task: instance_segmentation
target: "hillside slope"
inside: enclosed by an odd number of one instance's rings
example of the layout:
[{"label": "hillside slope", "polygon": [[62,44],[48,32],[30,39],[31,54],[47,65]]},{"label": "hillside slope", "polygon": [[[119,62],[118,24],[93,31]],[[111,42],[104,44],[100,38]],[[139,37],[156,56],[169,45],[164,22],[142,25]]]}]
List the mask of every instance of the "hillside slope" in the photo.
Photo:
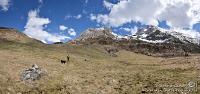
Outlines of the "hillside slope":
[{"label": "hillside slope", "polygon": [[20,32],[15,29],[11,28],[0,27],[0,41],[10,41],[22,43],[42,43],[40,41],[33,39]]},{"label": "hillside slope", "polygon": [[[120,50],[116,53],[116,57],[111,56],[105,51],[104,46],[100,45],[101,44],[86,45],[62,44],[42,45],[38,43],[25,43],[28,41],[20,40],[13,40],[12,38],[5,41],[0,41],[0,94],[99,94],[140,94],[144,93],[163,94],[179,94],[183,92],[188,94],[189,89],[191,94],[199,94],[200,87],[187,88],[190,81],[199,82],[200,64],[197,62],[200,62],[200,54],[193,54],[188,57],[181,57],[165,58],[148,56],[140,54],[135,53],[127,50]],[[20,79],[22,71],[33,65],[33,64],[37,64],[41,69],[45,71],[46,75],[42,76],[41,79],[33,81],[23,81]],[[185,87],[177,89],[181,89],[175,92],[171,92],[165,91],[166,87],[158,87],[158,85],[180,85]],[[71,60],[65,64],[61,64],[61,60],[66,60],[69,55]]]},{"label": "hillside slope", "polygon": [[[181,93],[162,91],[164,87],[157,87],[157,85],[172,85],[177,84],[184,85],[187,89],[187,83],[192,80],[193,81],[199,81],[198,75],[200,69],[199,65],[200,60],[199,55],[193,55],[189,57],[163,58],[153,57],[134,53],[129,51],[121,50],[117,53],[117,57],[113,57],[106,53],[104,49],[101,45],[79,45],[63,44],[49,45],[27,44],[15,42],[1,42],[0,47],[0,94],[8,94],[6,93],[14,94],[70,94],[87,94],[89,93],[94,94],[98,93],[105,94],[139,94],[143,93],[172,94],[176,94]],[[39,80],[33,81],[21,81],[20,76],[23,70],[33,65],[31,64],[36,64],[48,74]],[[66,60],[66,55],[70,55],[70,61],[65,64],[61,64],[59,60]],[[161,90],[161,92],[151,91],[147,91],[151,89],[156,90]],[[191,91],[194,94],[199,94],[199,92]],[[200,90],[200,88],[198,87],[194,89]]]}]

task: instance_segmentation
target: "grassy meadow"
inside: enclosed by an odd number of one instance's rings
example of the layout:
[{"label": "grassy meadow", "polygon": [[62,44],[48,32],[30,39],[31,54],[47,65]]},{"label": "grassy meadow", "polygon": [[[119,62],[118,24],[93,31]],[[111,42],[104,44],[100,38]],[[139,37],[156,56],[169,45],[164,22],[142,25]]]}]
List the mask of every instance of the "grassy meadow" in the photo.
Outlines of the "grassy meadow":
[{"label": "grassy meadow", "polygon": [[[47,45],[30,43],[30,44],[25,43],[5,42],[0,42],[0,94],[200,94],[200,87],[198,87],[200,79],[200,55],[198,54],[192,55],[188,57],[182,57],[166,58],[146,56],[141,54],[137,54],[129,51],[121,50],[117,53],[118,57],[112,57],[106,52],[102,46],[98,45],[75,45],[69,44]],[[25,69],[31,67],[32,64],[37,64],[47,75],[43,76],[40,80],[34,81],[20,81],[20,73]],[[67,55],[71,56],[70,57],[70,61],[65,64],[61,64],[59,60],[66,60]],[[191,88],[187,85],[190,81],[195,82],[196,86]]]}]

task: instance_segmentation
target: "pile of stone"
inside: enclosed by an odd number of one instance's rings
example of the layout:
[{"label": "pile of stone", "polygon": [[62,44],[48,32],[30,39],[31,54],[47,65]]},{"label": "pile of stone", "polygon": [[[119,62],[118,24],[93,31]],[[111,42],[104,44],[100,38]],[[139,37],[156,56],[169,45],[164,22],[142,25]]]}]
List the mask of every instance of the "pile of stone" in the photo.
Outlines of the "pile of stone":
[{"label": "pile of stone", "polygon": [[117,54],[115,53],[119,52],[118,48],[114,47],[105,47],[106,52],[109,54],[111,55],[109,56],[116,57],[117,57]]},{"label": "pile of stone", "polygon": [[24,70],[21,75],[21,80],[24,81],[29,80],[33,81],[38,80],[44,75],[44,72],[35,64],[33,64],[32,67]]}]

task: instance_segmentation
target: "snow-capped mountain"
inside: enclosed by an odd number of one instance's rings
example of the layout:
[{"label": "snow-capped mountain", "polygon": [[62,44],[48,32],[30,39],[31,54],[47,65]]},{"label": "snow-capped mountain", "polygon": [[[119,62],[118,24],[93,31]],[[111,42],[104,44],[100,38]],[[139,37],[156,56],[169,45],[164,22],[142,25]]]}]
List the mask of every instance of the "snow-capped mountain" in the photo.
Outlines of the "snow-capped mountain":
[{"label": "snow-capped mountain", "polygon": [[189,35],[178,32],[174,31],[168,31],[170,32],[165,32],[170,34],[182,41],[186,43],[191,43],[198,44],[199,46],[200,42],[200,37],[198,37],[194,38]]},{"label": "snow-capped mountain", "polygon": [[122,49],[139,53],[147,55],[160,56],[186,56],[188,52],[189,53],[200,53],[199,39],[200,38],[193,38],[188,35],[178,32],[173,31],[169,31],[153,26],[147,26],[147,27],[139,29],[136,33],[135,35],[131,35],[123,36],[117,34],[111,31],[111,29],[103,28],[92,28],[88,29],[80,35],[81,36],[74,41],[79,44],[88,44],[86,45],[93,44],[108,45],[116,47],[120,49]]},{"label": "snow-capped mountain", "polygon": [[88,40],[86,39],[103,38],[109,38],[115,40],[121,40],[125,39],[129,40],[133,39],[142,41],[152,43],[187,43],[200,44],[200,37],[194,37],[196,38],[189,36],[191,35],[184,34],[180,32],[177,31],[167,30],[154,26],[150,25],[148,26],[147,26],[138,30],[135,35],[128,35],[124,36],[116,34],[117,33],[112,32],[112,30],[107,28],[90,28],[88,29],[79,36],[76,40],[81,41]]},{"label": "snow-capped mountain", "polygon": [[158,27],[154,26],[147,26],[147,27],[139,29],[134,36],[137,36],[137,40],[138,39],[142,41],[153,43],[163,43],[176,42],[191,43],[198,44],[199,46],[200,42],[200,37],[198,37],[194,38],[189,35],[181,33],[177,31],[174,31],[162,29]]},{"label": "snow-capped mountain", "polygon": [[137,31],[135,35],[136,37],[137,35],[137,39],[143,41],[153,43],[163,43],[168,41],[174,38],[174,37],[164,31],[163,31],[158,28],[154,26],[147,26],[146,28],[142,28]]},{"label": "snow-capped mountain", "polygon": [[128,40],[133,38],[135,36],[129,35],[124,35],[126,36],[119,35],[113,32],[112,33],[115,37],[116,40],[127,39]]}]

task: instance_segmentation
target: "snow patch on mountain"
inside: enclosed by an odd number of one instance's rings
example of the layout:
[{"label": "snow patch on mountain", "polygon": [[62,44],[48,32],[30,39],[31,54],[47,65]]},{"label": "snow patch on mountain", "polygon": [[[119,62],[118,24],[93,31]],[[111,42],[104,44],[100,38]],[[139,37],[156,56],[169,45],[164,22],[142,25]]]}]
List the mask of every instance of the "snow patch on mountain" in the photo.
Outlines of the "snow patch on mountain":
[{"label": "snow patch on mountain", "polygon": [[130,39],[134,37],[131,35],[125,35],[125,36],[117,34],[113,32],[111,33],[116,37],[114,38],[118,40],[125,39]]},{"label": "snow patch on mountain", "polygon": [[167,41],[167,39],[165,40],[149,40],[140,38],[139,40],[146,42],[153,43],[163,43]]},{"label": "snow patch on mountain", "polygon": [[185,31],[177,30],[178,31],[172,30],[168,30],[158,27],[150,25],[143,28],[138,29],[138,31],[134,34],[136,35],[125,35],[125,36],[114,33],[111,29],[105,28],[90,28],[88,29],[84,32],[81,35],[77,40],[84,40],[88,39],[104,37],[106,38],[110,38],[116,40],[124,40],[124,39],[128,40],[132,39],[139,40],[151,43],[165,43],[176,42],[187,43],[200,44],[200,33],[198,32],[193,31],[191,34]]},{"label": "snow patch on mountain", "polygon": [[[192,31],[194,32],[190,34],[188,33],[183,33],[183,31],[168,31],[170,32],[166,32],[172,35],[177,38],[186,43],[191,43],[198,44],[199,46],[200,42],[200,36],[198,32],[196,32]],[[193,34],[196,33],[196,35]]]},{"label": "snow patch on mountain", "polygon": [[200,44],[200,33],[198,32],[192,31],[191,35],[188,30],[188,32],[181,30],[176,30],[178,31],[172,30],[168,30],[154,26],[146,26],[148,27],[139,29],[137,33],[136,32],[136,36],[140,37],[138,38],[139,40],[148,42],[153,43],[163,43],[168,41],[166,40],[168,40],[173,37],[170,36],[172,36],[179,39],[181,41],[185,43],[189,43]]}]

